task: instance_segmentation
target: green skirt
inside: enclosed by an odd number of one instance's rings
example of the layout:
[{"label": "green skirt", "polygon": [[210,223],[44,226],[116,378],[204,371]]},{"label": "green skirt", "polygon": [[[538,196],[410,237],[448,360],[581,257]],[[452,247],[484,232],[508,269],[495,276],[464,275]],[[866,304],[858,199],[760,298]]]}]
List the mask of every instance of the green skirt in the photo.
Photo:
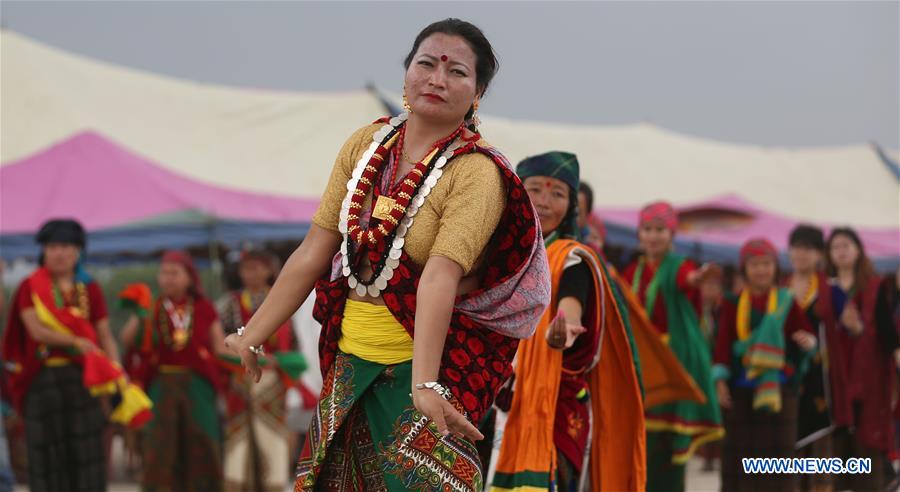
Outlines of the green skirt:
[{"label": "green skirt", "polygon": [[[452,436],[442,437],[432,422],[415,409],[410,396],[412,363],[408,362],[387,366],[367,361],[338,351],[334,364],[325,379],[321,396],[297,469],[295,491],[318,490],[377,490],[400,491],[415,490],[482,491],[483,481],[478,454],[473,442]],[[461,411],[458,402],[450,401]]]},{"label": "green skirt", "polygon": [[223,489],[223,474],[221,448],[222,434],[216,407],[216,391],[206,380],[190,372],[158,374],[149,387],[148,395],[153,402],[153,418],[144,429],[142,445],[144,466],[141,483],[143,491],[163,490],[177,490],[215,491]]}]

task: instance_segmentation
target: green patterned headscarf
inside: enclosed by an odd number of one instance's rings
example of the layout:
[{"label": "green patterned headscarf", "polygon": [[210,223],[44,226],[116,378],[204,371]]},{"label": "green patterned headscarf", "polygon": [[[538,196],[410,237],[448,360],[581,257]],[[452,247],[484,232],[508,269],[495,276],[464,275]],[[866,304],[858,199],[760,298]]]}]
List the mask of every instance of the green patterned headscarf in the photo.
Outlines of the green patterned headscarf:
[{"label": "green patterned headscarf", "polygon": [[526,177],[541,176],[556,178],[568,184],[572,191],[577,193],[579,186],[579,164],[576,155],[567,152],[555,151],[551,151],[546,153],[526,158],[518,164],[516,172],[523,181]]},{"label": "green patterned headscarf", "polygon": [[579,164],[575,154],[559,151],[552,151],[526,158],[518,164],[516,171],[518,175],[524,182],[525,178],[538,176],[559,179],[568,185],[570,189],[570,205],[566,216],[561,223],[558,230],[562,236],[574,238],[578,237],[577,224],[577,196],[579,185]]}]

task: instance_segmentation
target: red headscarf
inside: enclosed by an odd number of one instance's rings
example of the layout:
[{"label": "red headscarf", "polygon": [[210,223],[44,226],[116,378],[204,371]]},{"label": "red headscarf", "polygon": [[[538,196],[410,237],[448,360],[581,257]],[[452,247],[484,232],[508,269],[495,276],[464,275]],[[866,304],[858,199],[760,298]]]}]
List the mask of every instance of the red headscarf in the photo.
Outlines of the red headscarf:
[{"label": "red headscarf", "polygon": [[187,272],[191,280],[191,289],[195,296],[200,297],[204,295],[202,284],[197,270],[191,258],[186,252],[179,250],[169,250],[163,254],[161,262],[164,263],[173,263],[181,265]]},{"label": "red headscarf", "polygon": [[678,223],[677,213],[669,202],[659,201],[650,204],[646,206],[641,210],[639,218],[639,225],[642,226],[647,223],[656,220],[661,221],[663,225],[674,233],[677,229]]},{"label": "red headscarf", "polygon": [[773,244],[766,239],[762,238],[755,238],[747,241],[742,247],[740,251],[740,264],[744,265],[749,258],[760,256],[771,256],[777,260],[778,254],[776,249]]}]

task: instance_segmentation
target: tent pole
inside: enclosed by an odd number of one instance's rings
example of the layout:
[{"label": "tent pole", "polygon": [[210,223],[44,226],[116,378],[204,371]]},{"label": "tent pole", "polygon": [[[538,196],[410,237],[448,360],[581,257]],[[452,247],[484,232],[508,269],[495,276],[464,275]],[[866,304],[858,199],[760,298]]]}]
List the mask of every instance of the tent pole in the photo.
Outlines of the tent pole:
[{"label": "tent pole", "polygon": [[213,216],[208,223],[209,236],[208,245],[208,251],[212,275],[213,276],[211,288],[213,295],[217,297],[224,293],[224,289],[222,276],[223,266],[219,253],[218,242],[216,236],[216,220]]}]

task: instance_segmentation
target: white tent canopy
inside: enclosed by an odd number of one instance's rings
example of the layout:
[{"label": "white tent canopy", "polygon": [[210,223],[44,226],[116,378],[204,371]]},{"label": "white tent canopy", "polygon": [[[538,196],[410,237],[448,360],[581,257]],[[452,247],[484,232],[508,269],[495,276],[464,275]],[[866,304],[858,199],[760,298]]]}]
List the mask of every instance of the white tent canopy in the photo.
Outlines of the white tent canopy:
[{"label": "white tent canopy", "polygon": [[597,206],[603,208],[634,208],[657,199],[666,199],[678,204],[695,203],[728,194],[739,195],[765,209],[799,220],[882,228],[900,228],[900,184],[871,145],[812,148],[781,148],[728,144],[682,135],[648,124],[609,127],[530,123],[498,118],[484,118],[483,134],[514,161],[549,150],[565,150],[577,154],[582,167],[582,179],[588,181],[595,190]]},{"label": "white tent canopy", "polygon": [[187,176],[213,184],[245,190],[306,197],[320,196],[339,148],[355,129],[384,115],[384,107],[370,91],[346,93],[291,93],[231,88],[183,81],[91,60],[41,45],[4,29],[0,46],[2,57],[2,145],[0,160],[4,164],[21,159],[86,130],[93,130],[152,161]]},{"label": "white tent canopy", "polygon": [[[2,31],[2,165],[15,162],[86,130],[93,130],[172,171],[213,184],[243,190],[310,198],[320,196],[338,149],[350,132],[382,115],[385,110],[378,97],[369,91],[345,93],[291,93],[221,87],[179,80],[107,64],[53,49],[6,30]],[[484,116],[483,134],[513,161],[552,149],[576,152],[583,166],[583,177],[595,187],[597,208],[634,208],[654,199],[668,199],[678,204],[695,203],[726,194],[736,194],[766,210],[797,220],[895,230],[900,228],[900,184],[871,144],[813,148],[782,148],[729,144],[682,135],[648,124],[617,126],[583,126],[527,122]]]}]

